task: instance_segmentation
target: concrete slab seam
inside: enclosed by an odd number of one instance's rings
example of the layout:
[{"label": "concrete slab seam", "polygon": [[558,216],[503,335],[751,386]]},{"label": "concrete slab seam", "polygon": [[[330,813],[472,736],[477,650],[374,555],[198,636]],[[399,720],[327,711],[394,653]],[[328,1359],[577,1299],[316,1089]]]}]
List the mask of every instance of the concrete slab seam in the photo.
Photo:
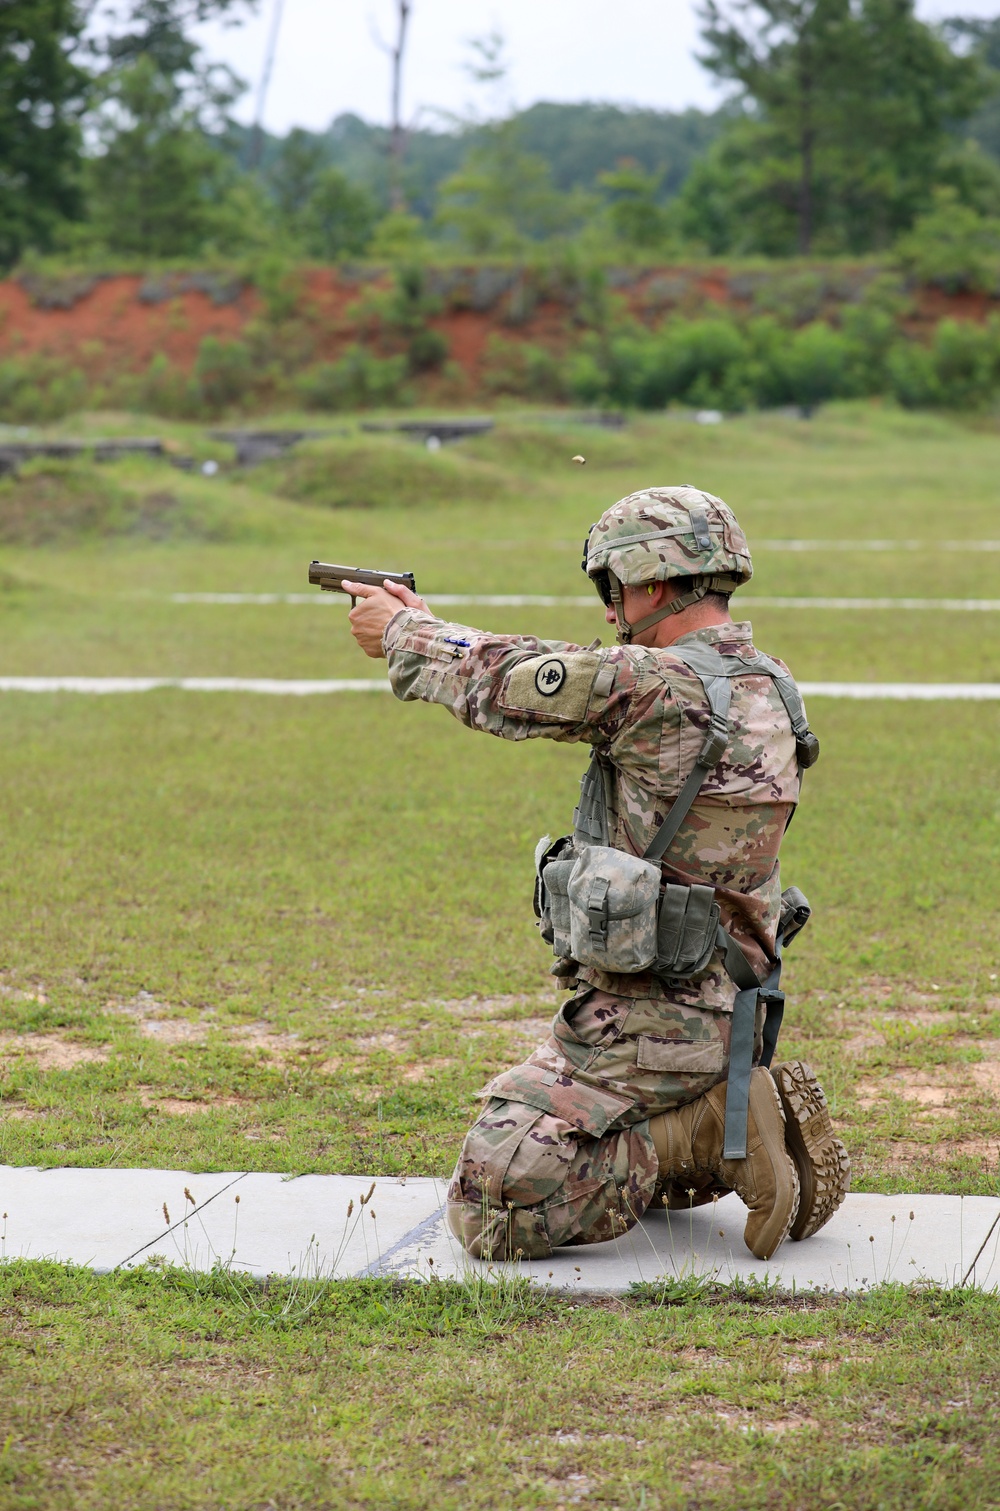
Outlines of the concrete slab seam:
[{"label": "concrete slab seam", "polygon": [[147,1243],[143,1245],[117,1264],[113,1270],[120,1269],[178,1229],[183,1227],[191,1218],[208,1206],[220,1196],[245,1179],[248,1172],[242,1172],[208,1198],[192,1207],[190,1212],[186,1211],[184,1216],[166,1228]]},{"label": "concrete slab seam", "polygon": [[385,1253],[356,1273],[356,1278],[374,1278],[387,1273],[398,1273],[405,1262],[391,1263],[394,1257],[436,1235],[436,1230],[444,1220],[446,1204],[442,1203],[438,1209],[405,1234]]}]

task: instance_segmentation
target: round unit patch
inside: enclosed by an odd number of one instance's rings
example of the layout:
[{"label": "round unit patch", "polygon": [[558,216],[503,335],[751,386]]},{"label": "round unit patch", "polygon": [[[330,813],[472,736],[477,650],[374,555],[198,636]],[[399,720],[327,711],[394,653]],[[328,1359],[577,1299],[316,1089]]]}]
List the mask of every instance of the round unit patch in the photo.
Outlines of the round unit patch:
[{"label": "round unit patch", "polygon": [[551,697],[560,691],[566,679],[566,668],[562,660],[555,658],[551,658],[542,662],[535,674],[535,687],[542,696]]}]

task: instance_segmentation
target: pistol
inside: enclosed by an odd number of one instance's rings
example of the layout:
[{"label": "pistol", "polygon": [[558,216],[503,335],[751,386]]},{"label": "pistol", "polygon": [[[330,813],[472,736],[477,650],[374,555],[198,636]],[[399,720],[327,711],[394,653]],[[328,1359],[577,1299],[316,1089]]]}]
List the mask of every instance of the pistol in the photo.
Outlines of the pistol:
[{"label": "pistol", "polygon": [[[310,584],[318,586],[324,591],[347,593],[343,583],[345,579],[381,588],[386,580],[399,583],[415,592],[415,578],[412,572],[381,571],[324,563],[314,559],[310,564],[308,578]],[[349,595],[353,606],[355,602],[353,595]]]}]

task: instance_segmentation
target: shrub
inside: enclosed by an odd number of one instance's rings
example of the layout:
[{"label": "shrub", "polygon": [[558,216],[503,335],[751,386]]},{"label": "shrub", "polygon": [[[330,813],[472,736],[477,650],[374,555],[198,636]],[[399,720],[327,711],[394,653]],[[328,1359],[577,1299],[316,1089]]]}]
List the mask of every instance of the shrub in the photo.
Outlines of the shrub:
[{"label": "shrub", "polygon": [[[643,408],[659,408],[674,402],[731,410],[743,409],[755,399],[750,345],[743,330],[735,321],[721,317],[693,321],[671,320],[656,333],[636,332],[612,337],[605,348],[589,347],[590,358],[601,362],[608,374],[604,397]],[[581,364],[574,374],[579,396],[584,397],[583,388],[591,390],[589,397],[596,398],[593,365]]]},{"label": "shrub", "polygon": [[931,348],[931,356],[943,403],[950,408],[980,408],[994,396],[1000,383],[1000,323],[994,318],[985,327],[946,319],[937,326]]},{"label": "shrub", "polygon": [[390,406],[408,402],[409,396],[405,387],[408,363],[406,358],[401,356],[382,358],[373,355],[357,343],[349,348],[338,362],[317,364],[299,376],[295,384],[300,399],[307,408],[329,411],[368,407]]},{"label": "shrub", "polygon": [[519,397],[557,400],[565,397],[567,392],[567,378],[557,357],[539,345],[509,340],[494,333],[488,340],[483,358],[482,377],[483,385],[490,393],[515,395]]},{"label": "shrub", "polygon": [[936,285],[951,293],[973,291],[1000,295],[1000,218],[985,216],[959,201],[954,189],[946,188],[938,191],[936,202],[932,210],[918,219],[912,231],[896,242],[896,257],[903,270],[917,281]]},{"label": "shrub", "polygon": [[11,360],[0,363],[0,422],[18,424],[35,424],[51,422],[83,407],[90,391],[85,375],[78,369],[65,370],[61,364],[52,359],[37,357],[24,360]]},{"label": "shrub", "polygon": [[908,341],[900,341],[889,351],[886,363],[886,374],[890,392],[901,405],[910,409],[938,404],[942,398],[932,355],[929,349]]},{"label": "shrub", "polygon": [[410,336],[407,345],[407,361],[409,369],[413,374],[439,369],[449,356],[449,348],[447,340],[443,333],[429,326],[414,331]]},{"label": "shrub", "polygon": [[212,413],[217,413],[240,403],[247,399],[260,379],[248,345],[238,340],[226,341],[214,336],[206,336],[200,344],[193,372],[194,385],[203,408]]},{"label": "shrub", "polygon": [[852,392],[851,374],[852,344],[846,336],[822,322],[814,322],[793,334],[775,350],[773,359],[778,380],[783,389],[786,402],[794,403],[807,412],[828,399],[846,396]]}]

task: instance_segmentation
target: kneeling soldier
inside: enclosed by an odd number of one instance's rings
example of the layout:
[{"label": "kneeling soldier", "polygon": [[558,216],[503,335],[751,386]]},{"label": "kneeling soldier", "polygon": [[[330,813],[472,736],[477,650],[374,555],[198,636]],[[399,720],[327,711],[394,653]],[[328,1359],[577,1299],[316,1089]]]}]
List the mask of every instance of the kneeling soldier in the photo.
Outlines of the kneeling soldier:
[{"label": "kneeling soldier", "polygon": [[557,959],[552,971],[576,992],[558,1011],[549,1038],[521,1065],[494,1078],[484,1112],[468,1134],[448,1193],[449,1223],[471,1254],[483,1258],[546,1257],[555,1247],[610,1240],[630,1228],[654,1200],[683,1207],[735,1189],[750,1210],[744,1239],[755,1256],[768,1259],[786,1237],[807,1238],[833,1215],[849,1188],[849,1163],[814,1075],[802,1062],[771,1066],[783,999],[778,986],[782,948],[809,917],[804,897],[779,883],[778,847],[798,801],[802,772],[819,754],[788,668],[754,650],[750,624],[731,621],[728,597],[752,572],[748,543],[729,507],[691,486],[636,492],[610,508],[588,535],[583,564],[617,629],[618,645],[606,648],[491,634],[441,621],[406,587],[344,585],[361,600],[351,613],[353,634],[369,656],[386,656],[396,697],[442,703],[467,726],[513,740],[539,737],[588,743],[592,750],[571,835],[538,842],[534,910]]}]

